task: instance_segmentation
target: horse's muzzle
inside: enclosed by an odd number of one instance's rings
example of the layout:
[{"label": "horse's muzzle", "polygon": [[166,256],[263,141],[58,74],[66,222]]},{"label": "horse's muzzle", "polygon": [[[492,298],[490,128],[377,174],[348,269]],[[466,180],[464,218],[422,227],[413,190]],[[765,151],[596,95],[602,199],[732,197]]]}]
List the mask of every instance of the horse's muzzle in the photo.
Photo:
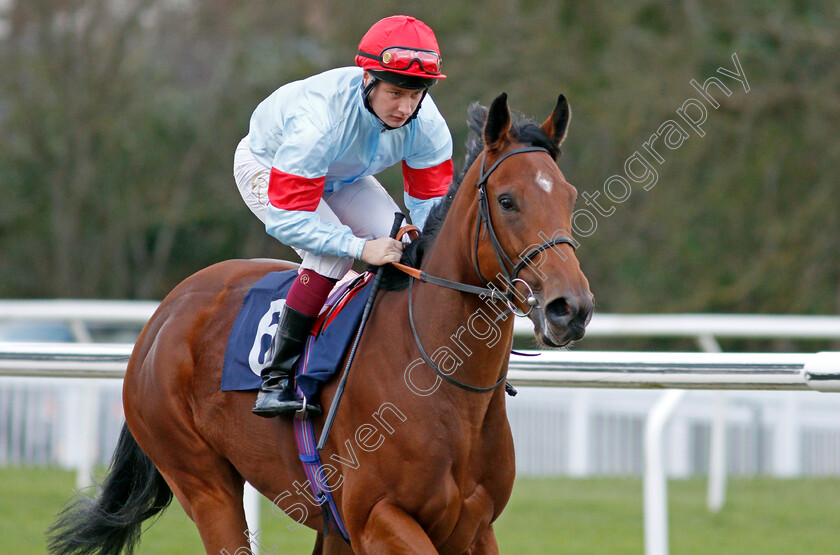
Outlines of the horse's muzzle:
[{"label": "horse's muzzle", "polygon": [[550,347],[562,347],[573,341],[582,339],[593,312],[594,304],[592,294],[587,292],[582,294],[570,294],[558,297],[540,305],[542,309],[533,311],[537,317],[533,318],[537,337],[540,342]]}]

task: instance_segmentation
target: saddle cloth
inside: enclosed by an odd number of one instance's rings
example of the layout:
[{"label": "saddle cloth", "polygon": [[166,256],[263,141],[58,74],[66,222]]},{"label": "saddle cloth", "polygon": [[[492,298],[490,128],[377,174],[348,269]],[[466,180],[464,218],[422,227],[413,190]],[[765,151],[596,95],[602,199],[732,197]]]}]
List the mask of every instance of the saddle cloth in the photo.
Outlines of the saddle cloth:
[{"label": "saddle cloth", "polygon": [[[272,272],[260,279],[244,296],[243,303],[230,333],[226,347],[220,389],[224,391],[251,390],[259,388],[261,383],[260,371],[270,364],[268,353],[280,313],[285,304],[285,298],[297,275],[296,269],[282,272]],[[307,341],[306,350],[299,360],[306,360],[306,374],[298,376],[296,384],[308,399],[315,399],[322,383],[328,381],[340,368],[347,350],[355,335],[368,295],[372,274],[367,273],[360,275],[351,272],[333,289],[311,331],[315,341]]]}]

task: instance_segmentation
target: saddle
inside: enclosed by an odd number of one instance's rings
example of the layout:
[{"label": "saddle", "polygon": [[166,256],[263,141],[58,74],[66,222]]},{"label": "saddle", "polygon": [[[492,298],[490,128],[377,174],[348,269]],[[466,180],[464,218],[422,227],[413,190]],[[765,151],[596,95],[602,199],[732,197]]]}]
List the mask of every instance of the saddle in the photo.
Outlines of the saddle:
[{"label": "saddle", "polygon": [[[220,390],[225,391],[258,390],[261,382],[260,371],[271,362],[268,358],[271,343],[279,314],[285,303],[285,298],[297,275],[297,270],[272,272],[260,279],[244,296],[242,305],[230,333],[226,347]],[[370,286],[372,274],[351,272],[336,284],[319,316],[315,321],[298,365],[296,383],[307,399],[316,399],[322,385],[341,369],[341,364],[357,330],[367,298],[366,294],[358,295]]]}]

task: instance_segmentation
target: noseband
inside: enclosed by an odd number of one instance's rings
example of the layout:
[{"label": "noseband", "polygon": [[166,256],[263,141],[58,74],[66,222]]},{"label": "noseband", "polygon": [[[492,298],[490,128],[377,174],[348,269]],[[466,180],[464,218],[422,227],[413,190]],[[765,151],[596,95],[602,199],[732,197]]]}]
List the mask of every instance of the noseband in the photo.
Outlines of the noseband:
[{"label": "noseband", "polygon": [[[515,149],[504,154],[485,171],[485,153],[482,153],[481,170],[477,186],[479,191],[479,202],[474,245],[474,265],[479,278],[486,287],[478,287],[429,275],[417,269],[400,264],[392,264],[412,278],[468,293],[506,302],[511,312],[515,313],[513,291],[516,281],[528,286],[529,294],[526,302],[531,307],[528,313],[517,314],[523,316],[529,314],[537,302],[530,287],[525,281],[518,277],[520,271],[538,254],[559,244],[568,244],[574,249],[574,244],[570,238],[558,237],[542,243],[530,250],[515,263],[508,256],[501,245],[492,223],[486,186],[490,176],[504,160],[516,154],[531,152],[543,152],[550,154],[546,148],[532,146]],[[456,380],[442,371],[426,352],[418,335],[413,315],[412,288],[414,279],[409,279],[408,304],[409,321],[417,345],[423,359],[435,372],[440,378],[462,389],[478,393],[492,391],[506,380],[506,374],[490,387],[477,387]],[[496,258],[508,284],[504,293],[489,280],[485,278],[480,270],[478,253],[482,224],[489,239]]]}]

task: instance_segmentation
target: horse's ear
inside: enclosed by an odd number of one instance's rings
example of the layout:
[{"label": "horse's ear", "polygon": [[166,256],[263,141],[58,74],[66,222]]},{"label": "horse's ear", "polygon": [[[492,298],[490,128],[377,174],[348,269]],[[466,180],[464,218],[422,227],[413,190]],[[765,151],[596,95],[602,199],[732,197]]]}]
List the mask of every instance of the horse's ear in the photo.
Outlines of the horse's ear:
[{"label": "horse's ear", "polygon": [[569,122],[571,118],[571,111],[567,101],[564,95],[560,94],[553,112],[546,121],[542,124],[541,128],[559,147],[565,138]]},{"label": "horse's ear", "polygon": [[490,107],[484,129],[484,144],[490,150],[498,150],[505,141],[511,124],[511,119],[509,110],[507,104],[507,93],[502,93],[493,101]]}]

